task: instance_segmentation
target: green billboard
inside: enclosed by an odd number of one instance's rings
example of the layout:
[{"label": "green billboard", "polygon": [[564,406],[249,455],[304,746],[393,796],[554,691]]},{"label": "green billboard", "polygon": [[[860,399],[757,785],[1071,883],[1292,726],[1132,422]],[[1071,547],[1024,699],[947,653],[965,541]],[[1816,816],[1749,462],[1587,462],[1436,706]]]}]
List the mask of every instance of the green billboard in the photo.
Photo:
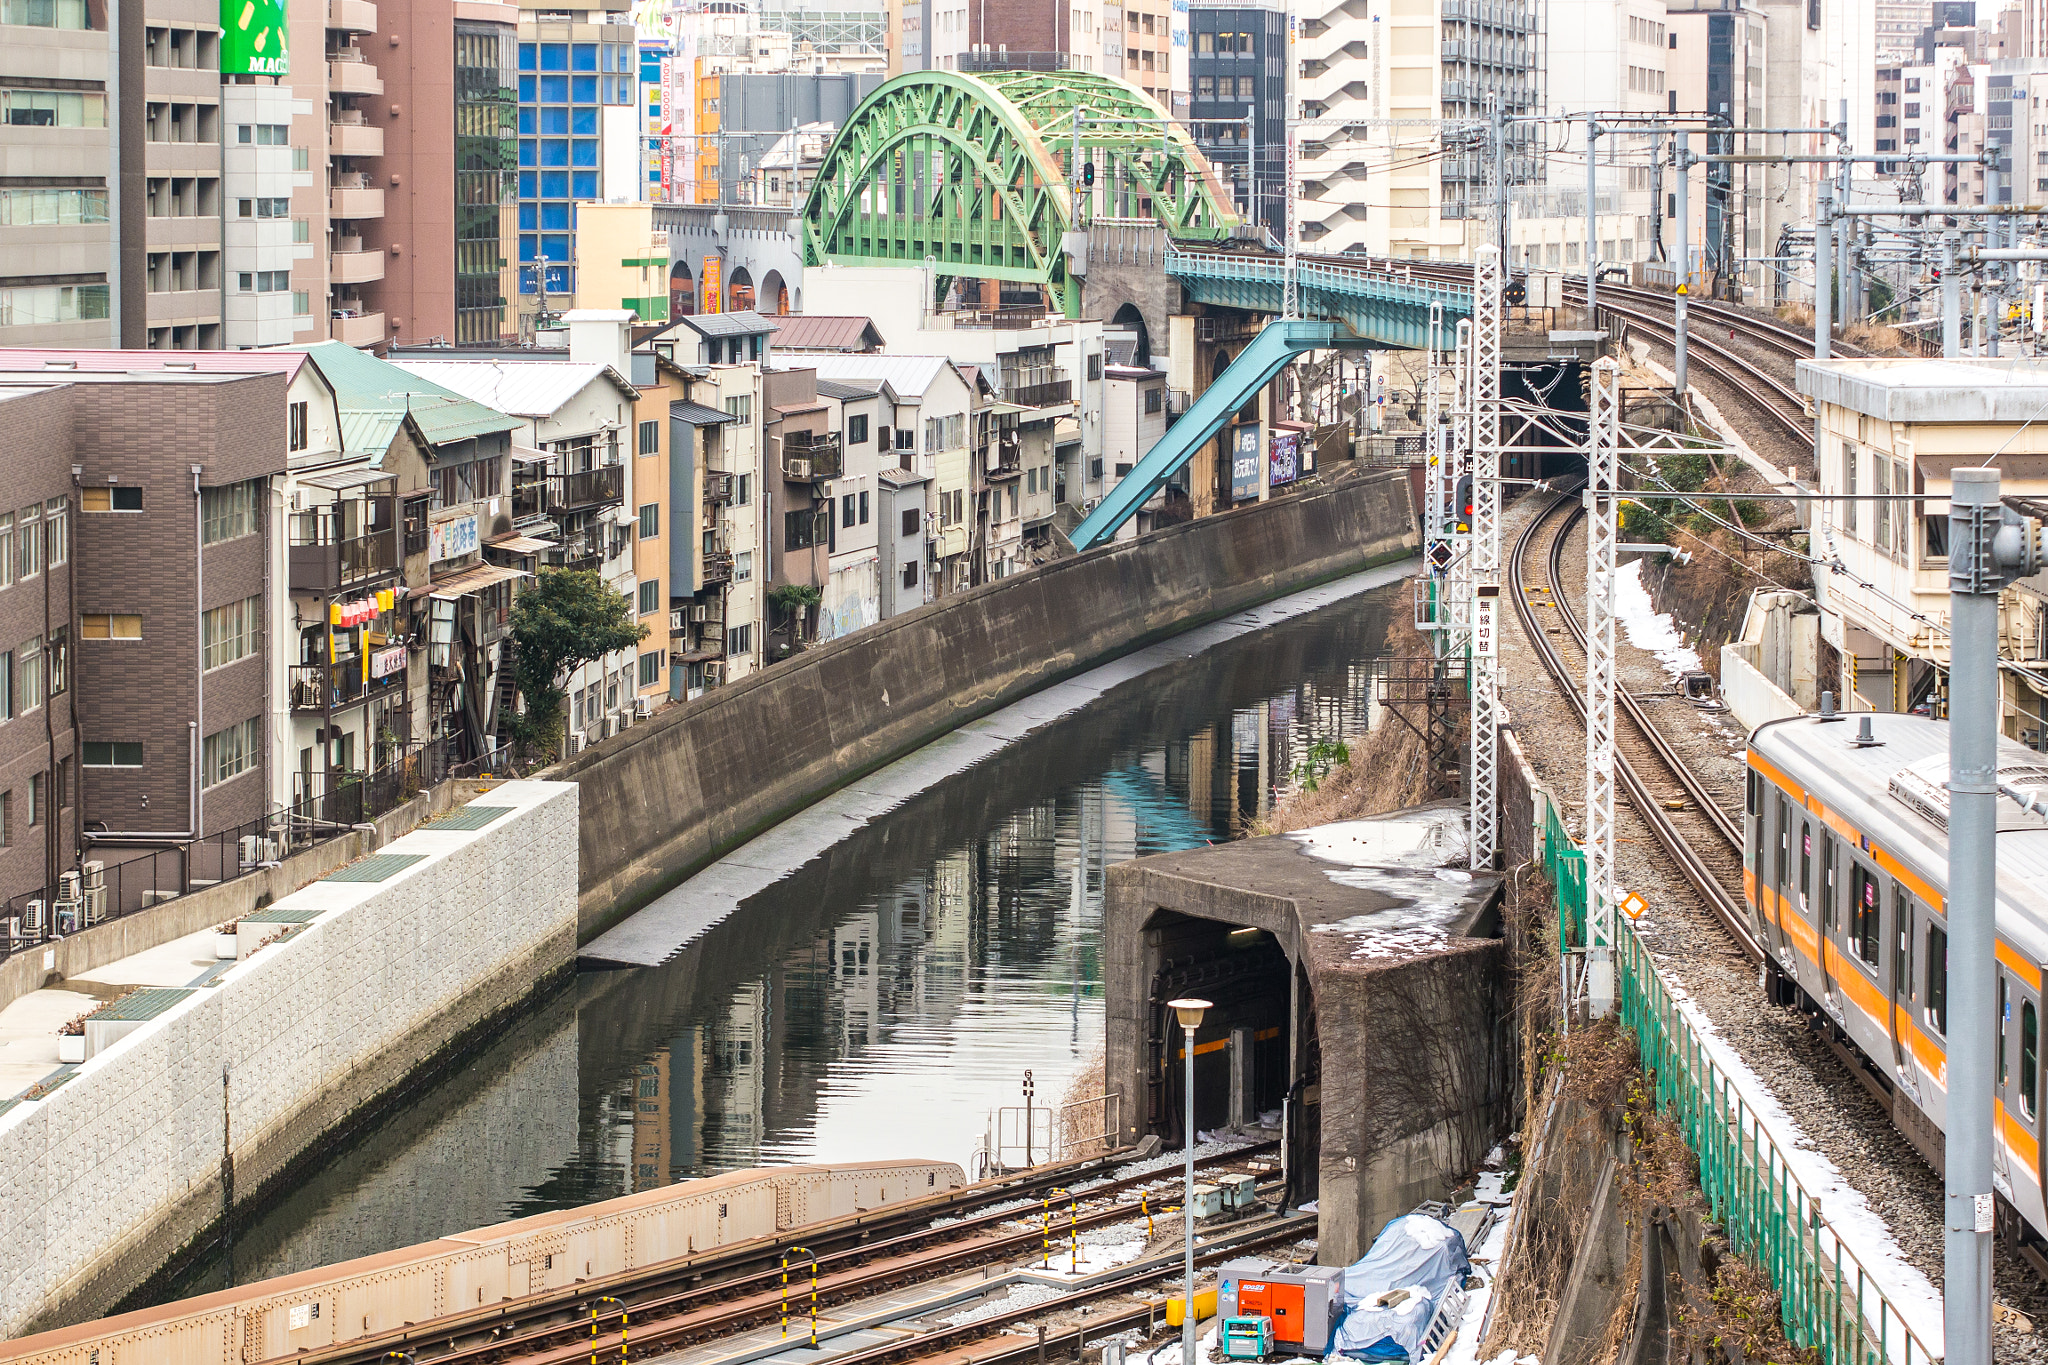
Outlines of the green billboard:
[{"label": "green billboard", "polygon": [[221,70],[224,74],[252,74],[281,76],[289,73],[286,0],[221,0],[221,23],[222,27]]}]

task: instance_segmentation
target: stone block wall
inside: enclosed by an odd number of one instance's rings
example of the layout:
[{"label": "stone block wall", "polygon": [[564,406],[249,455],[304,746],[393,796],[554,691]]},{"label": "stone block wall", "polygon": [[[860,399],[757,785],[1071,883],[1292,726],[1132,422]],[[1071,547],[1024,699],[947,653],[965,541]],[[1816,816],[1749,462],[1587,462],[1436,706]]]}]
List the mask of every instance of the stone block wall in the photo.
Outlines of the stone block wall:
[{"label": "stone block wall", "polygon": [[511,809],[478,831],[423,826],[381,850],[424,858],[378,882],[320,880],[280,901],[323,911],[295,935],[265,947],[90,1061],[40,1100],[20,1102],[0,1115],[0,1330],[10,1335],[99,1312],[214,1222],[228,1201],[243,1202],[273,1184],[330,1131],[452,1043],[509,1010],[569,962],[574,944],[579,813],[575,789],[565,783],[521,782],[501,784],[474,803]]}]

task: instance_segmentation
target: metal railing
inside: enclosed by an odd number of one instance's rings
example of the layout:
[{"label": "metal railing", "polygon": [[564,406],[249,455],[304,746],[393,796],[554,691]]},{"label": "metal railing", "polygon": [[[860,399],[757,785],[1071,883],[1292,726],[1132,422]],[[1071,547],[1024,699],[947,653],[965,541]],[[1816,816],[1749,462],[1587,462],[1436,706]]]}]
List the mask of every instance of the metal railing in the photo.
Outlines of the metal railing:
[{"label": "metal railing", "polygon": [[[384,765],[370,772],[343,776],[333,791],[313,796],[225,830],[120,859],[118,850],[103,846],[89,849],[82,862],[102,862],[95,899],[74,904],[60,900],[61,884],[20,893],[0,905],[0,958],[36,947],[50,940],[242,877],[351,831],[353,826],[382,816],[444,779],[488,770],[483,764],[452,764],[447,738],[405,746]],[[41,902],[40,913],[30,903]]]},{"label": "metal railing", "polygon": [[381,677],[371,678],[369,671],[369,655],[332,663],[292,666],[288,671],[288,692],[292,711],[321,712],[353,705],[403,687],[406,675],[402,668]]},{"label": "metal railing", "polygon": [[622,465],[607,465],[574,473],[546,475],[546,498],[549,510],[576,510],[618,503],[623,500],[623,484],[624,470]]},{"label": "metal railing", "polygon": [[[1472,294],[1471,285],[1439,280],[1410,278],[1398,272],[1343,265],[1325,261],[1301,261],[1296,264],[1299,285],[1355,293],[1367,292],[1423,303],[1447,297],[1469,311]],[[1165,271],[1170,275],[1282,286],[1284,265],[1280,257],[1168,250]]]},{"label": "metal railing", "polygon": [[1066,377],[1042,382],[1022,384],[1006,389],[1004,396],[1006,400],[1028,407],[1042,407],[1072,401],[1072,381]]},{"label": "metal railing", "polygon": [[[1813,1349],[1826,1365],[1935,1365],[1940,1359],[1910,1326],[1872,1273],[1844,1243],[1786,1157],[1790,1147],[1770,1132],[1745,1081],[1717,1062],[1713,1045],[1664,977],[1631,923],[1623,920],[1616,945],[1617,999],[1621,1022],[1637,1038],[1642,1068],[1654,1081],[1656,1103],[1673,1118],[1699,1162],[1699,1180],[1713,1219],[1723,1227],[1733,1249],[1759,1266],[1780,1296],[1782,1325],[1793,1346]],[[1555,803],[1543,792],[1544,816],[1538,832],[1539,855],[1556,891],[1561,946],[1568,952],[1586,943],[1584,854],[1562,825]]]},{"label": "metal railing", "polygon": [[733,500],[735,488],[735,474],[726,471],[706,470],[704,476],[704,498],[705,502],[728,504]]},{"label": "metal railing", "polygon": [[838,433],[827,434],[793,433],[781,439],[781,452],[784,477],[791,480],[816,482],[839,477],[842,471],[842,448]]}]

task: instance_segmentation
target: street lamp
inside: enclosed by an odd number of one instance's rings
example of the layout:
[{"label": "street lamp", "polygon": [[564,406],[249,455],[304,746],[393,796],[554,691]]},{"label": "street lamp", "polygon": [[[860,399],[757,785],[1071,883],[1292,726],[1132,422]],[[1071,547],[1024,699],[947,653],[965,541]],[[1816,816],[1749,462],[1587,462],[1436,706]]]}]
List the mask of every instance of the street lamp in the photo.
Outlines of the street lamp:
[{"label": "street lamp", "polygon": [[1197,1313],[1195,1305],[1195,1152],[1196,1140],[1194,1094],[1195,1035],[1211,1002],[1199,999],[1179,999],[1169,1002],[1184,1032],[1185,1160],[1183,1209],[1184,1219],[1184,1266],[1183,1365],[1197,1365]]}]

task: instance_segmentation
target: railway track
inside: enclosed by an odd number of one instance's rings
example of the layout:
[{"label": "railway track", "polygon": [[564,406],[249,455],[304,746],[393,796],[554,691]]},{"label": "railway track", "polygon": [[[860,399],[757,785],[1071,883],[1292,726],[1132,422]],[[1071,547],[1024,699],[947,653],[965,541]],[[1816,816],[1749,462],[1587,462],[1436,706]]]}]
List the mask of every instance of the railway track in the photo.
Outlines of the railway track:
[{"label": "railway track", "polygon": [[[1657,728],[1638,699],[1617,688],[1617,779],[1653,834],[1744,954],[1753,962],[1763,960],[1762,949],[1748,925],[1741,896],[1741,830]],[[1571,609],[1561,560],[1570,529],[1585,514],[1574,492],[1560,495],[1522,531],[1510,558],[1509,585],[1517,613],[1545,668],[1583,722],[1585,702],[1578,682],[1587,649],[1583,626]],[[1661,796],[1652,790],[1653,782],[1668,792],[1676,787],[1677,796]],[[1577,653],[1567,661],[1561,641]]]},{"label": "railway track", "polygon": [[[800,1242],[815,1255],[819,1305],[825,1307],[1019,1254],[1039,1246],[1041,1229],[1002,1233],[1001,1225],[1035,1217],[1043,1200],[1074,1186],[1090,1185],[1054,1200],[1055,1237],[1066,1228],[1070,1199],[1095,1202],[1173,1177],[1180,1167],[1120,1176],[1128,1154],[988,1182],[881,1214],[833,1222],[523,1298],[290,1357],[301,1365],[362,1365],[391,1359],[394,1350],[422,1365],[494,1365],[503,1361],[552,1359],[556,1346],[588,1345],[590,1315],[595,1308],[615,1318],[621,1305],[646,1329],[632,1332],[634,1347],[664,1342],[669,1350],[758,1327],[779,1317],[784,1253]],[[1076,1212],[1075,1226],[1086,1227],[1161,1212],[1160,1205],[1130,1200]],[[1203,1169],[1239,1164],[1278,1147],[1263,1142],[1198,1160]],[[812,1258],[800,1257],[789,1266],[808,1304]]]}]

